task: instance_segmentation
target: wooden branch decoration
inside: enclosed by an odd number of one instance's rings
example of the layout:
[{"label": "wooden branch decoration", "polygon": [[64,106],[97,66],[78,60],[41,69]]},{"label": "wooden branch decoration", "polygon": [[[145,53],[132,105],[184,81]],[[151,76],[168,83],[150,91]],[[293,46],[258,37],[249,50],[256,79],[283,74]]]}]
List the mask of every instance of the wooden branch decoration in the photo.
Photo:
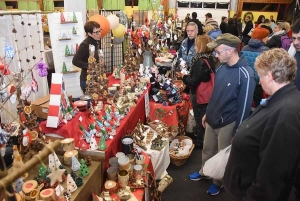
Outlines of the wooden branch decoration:
[{"label": "wooden branch decoration", "polygon": [[[20,177],[25,173],[29,171],[33,167],[39,164],[48,157],[48,155],[52,153],[55,149],[59,147],[61,144],[60,140],[56,140],[50,144],[47,144],[39,154],[35,155],[27,162],[24,165],[19,171],[15,171],[6,176],[0,180],[0,192],[5,192],[6,188],[11,185],[12,185],[13,182]],[[1,174],[1,170],[0,172]]]}]

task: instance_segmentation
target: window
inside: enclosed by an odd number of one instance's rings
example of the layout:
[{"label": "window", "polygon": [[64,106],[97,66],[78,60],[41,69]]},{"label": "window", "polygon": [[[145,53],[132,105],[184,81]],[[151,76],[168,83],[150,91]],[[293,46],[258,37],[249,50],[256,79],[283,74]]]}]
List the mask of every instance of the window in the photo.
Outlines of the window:
[{"label": "window", "polygon": [[215,4],[217,3],[214,2],[204,2],[203,4],[203,8],[215,8]]},{"label": "window", "polygon": [[6,4],[6,9],[17,9],[18,8],[18,4],[17,1],[7,1],[5,2]]},{"label": "window", "polygon": [[132,6],[132,2],[133,2],[133,6],[138,6],[138,0],[125,0],[125,6]]},{"label": "window", "polygon": [[219,9],[228,9],[229,7],[229,3],[217,3],[217,4],[216,8]]},{"label": "window", "polygon": [[185,8],[189,8],[189,2],[182,2],[178,1],[178,7]]},{"label": "window", "polygon": [[200,2],[196,3],[197,2],[193,3],[195,2],[191,2],[191,8],[202,8],[202,3],[201,2],[199,3]]}]

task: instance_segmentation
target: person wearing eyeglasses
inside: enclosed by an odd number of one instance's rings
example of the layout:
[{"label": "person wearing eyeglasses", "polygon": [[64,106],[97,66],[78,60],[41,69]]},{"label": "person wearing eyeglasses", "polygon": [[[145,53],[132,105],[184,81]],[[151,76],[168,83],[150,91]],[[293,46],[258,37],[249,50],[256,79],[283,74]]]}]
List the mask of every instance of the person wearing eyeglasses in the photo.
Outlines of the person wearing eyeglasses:
[{"label": "person wearing eyeglasses", "polygon": [[[233,137],[242,121],[248,117],[250,113],[253,94],[256,85],[253,71],[244,57],[238,53],[237,49],[241,41],[238,37],[228,33],[225,33],[216,38],[216,40],[207,44],[208,47],[215,50],[215,55],[219,60],[221,64],[218,68],[216,68],[214,88],[204,116],[202,119],[202,124],[205,129],[204,142],[202,153],[202,167],[208,159],[212,157],[221,150],[230,145]],[[213,182],[210,186],[207,192],[210,195],[218,195],[222,187],[222,181],[213,179]],[[203,179],[210,179],[203,174],[203,169],[201,168],[199,172],[196,172],[189,175],[190,179],[195,181]]]},{"label": "person wearing eyeglasses", "polygon": [[294,47],[296,51],[295,56],[295,58],[297,62],[297,72],[295,80],[295,84],[298,90],[300,91],[300,19],[297,19],[292,26],[292,42]]},{"label": "person wearing eyeglasses", "polygon": [[77,67],[81,68],[80,81],[80,86],[84,94],[86,90],[87,70],[88,66],[89,50],[89,45],[91,45],[95,46],[95,52],[94,56],[97,62],[99,62],[99,57],[98,52],[100,43],[101,35],[101,30],[100,26],[97,22],[93,21],[89,21],[85,23],[84,28],[87,37],[86,38],[79,46],[78,50],[74,56],[72,61],[73,65],[77,66]]}]

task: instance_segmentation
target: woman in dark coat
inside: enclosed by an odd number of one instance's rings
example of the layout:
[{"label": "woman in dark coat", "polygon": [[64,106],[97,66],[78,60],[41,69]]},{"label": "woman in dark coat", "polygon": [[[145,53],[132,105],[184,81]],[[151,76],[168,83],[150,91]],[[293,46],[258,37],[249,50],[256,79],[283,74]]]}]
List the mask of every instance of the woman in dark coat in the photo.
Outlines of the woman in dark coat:
[{"label": "woman in dark coat", "polygon": [[252,19],[248,16],[245,17],[245,21],[246,25],[245,28],[242,33],[243,37],[243,41],[244,45],[248,45],[248,43],[251,37],[248,35],[251,30],[253,27]]},{"label": "woman in dark coat", "polygon": [[206,59],[210,65],[213,71],[215,67],[212,52],[206,45],[211,42],[211,38],[205,34],[196,37],[195,42],[195,55],[192,60],[190,66],[190,74],[186,75],[178,74],[178,76],[182,78],[185,85],[191,87],[191,100],[193,108],[194,116],[196,122],[196,126],[194,128],[194,135],[197,135],[196,145],[202,147],[203,145],[204,134],[205,130],[201,123],[203,117],[206,111],[207,104],[198,104],[196,100],[196,91],[201,82],[206,82],[210,81],[210,73],[212,73],[206,63],[203,59]]},{"label": "woman in dark coat", "polygon": [[300,160],[300,93],[294,84],[297,67],[296,60],[292,57],[282,48],[275,48],[264,52],[256,58],[255,67],[259,76],[261,85],[264,90],[270,97],[257,108],[252,113],[240,126],[232,141],[231,151],[224,175],[223,180],[225,189],[234,197],[236,201],[286,201],[295,200],[292,191],[293,186]]},{"label": "woman in dark coat", "polygon": [[228,20],[228,24],[225,29],[225,33],[229,33],[238,37],[239,35],[237,25],[234,24],[234,20],[233,18],[229,18]]}]

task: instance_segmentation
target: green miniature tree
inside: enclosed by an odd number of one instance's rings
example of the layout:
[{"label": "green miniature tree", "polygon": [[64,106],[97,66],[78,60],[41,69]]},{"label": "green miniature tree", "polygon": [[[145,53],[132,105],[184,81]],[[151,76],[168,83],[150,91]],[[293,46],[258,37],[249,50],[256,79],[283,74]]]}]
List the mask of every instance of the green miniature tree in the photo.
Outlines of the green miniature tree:
[{"label": "green miniature tree", "polygon": [[67,68],[65,62],[63,62],[62,73],[63,73],[67,72]]},{"label": "green miniature tree", "polygon": [[69,56],[70,54],[70,50],[68,46],[69,45],[66,45],[65,50],[65,56]]},{"label": "green miniature tree", "polygon": [[38,168],[38,176],[40,177],[44,177],[45,176],[47,172],[47,168],[44,163],[41,163]]},{"label": "green miniature tree", "polygon": [[73,12],[73,22],[77,22],[76,14]]},{"label": "green miniature tree", "polygon": [[79,172],[79,174],[81,177],[85,177],[89,175],[90,171],[86,164],[85,163],[85,162],[82,158],[81,160],[81,164]]},{"label": "green miniature tree", "polygon": [[106,138],[102,135],[101,135],[98,147],[98,149],[102,151],[106,149],[107,147],[105,139]]},{"label": "green miniature tree", "polygon": [[77,31],[75,27],[73,25],[72,32],[73,34],[77,34]]}]

